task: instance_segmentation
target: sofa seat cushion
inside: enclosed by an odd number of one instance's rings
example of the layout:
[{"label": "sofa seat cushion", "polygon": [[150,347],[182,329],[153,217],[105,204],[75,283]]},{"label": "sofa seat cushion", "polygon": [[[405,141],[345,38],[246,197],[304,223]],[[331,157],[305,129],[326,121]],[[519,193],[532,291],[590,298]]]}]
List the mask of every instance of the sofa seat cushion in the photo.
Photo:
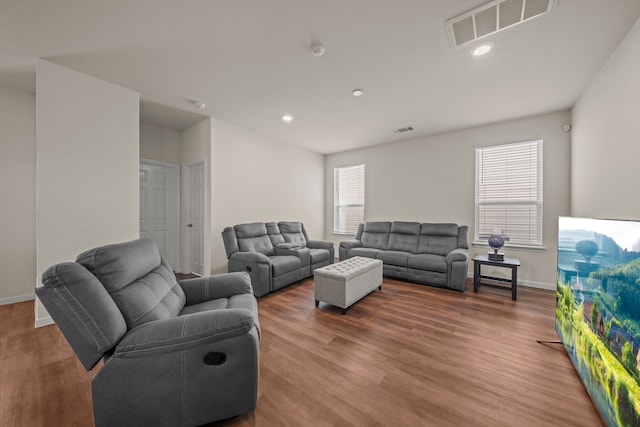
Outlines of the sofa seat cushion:
[{"label": "sofa seat cushion", "polygon": [[411,255],[408,260],[408,267],[413,269],[433,271],[447,273],[447,265],[445,256],[438,255],[432,254],[418,254],[416,255]]},{"label": "sofa seat cushion", "polygon": [[375,259],[378,252],[380,252],[378,249],[359,247],[355,248],[352,248],[349,252],[349,257],[359,256],[371,258]]},{"label": "sofa seat cushion", "polygon": [[330,250],[322,249],[310,249],[311,264],[316,264],[322,262],[329,261],[330,256],[329,251]]},{"label": "sofa seat cushion", "polygon": [[391,251],[379,251],[375,258],[382,260],[385,265],[393,265],[403,267],[408,267],[408,258],[414,254],[408,252],[398,251]]},{"label": "sofa seat cushion", "polygon": [[281,256],[270,256],[273,272],[273,276],[279,276],[299,269],[301,265],[299,257],[294,256],[285,255]]}]

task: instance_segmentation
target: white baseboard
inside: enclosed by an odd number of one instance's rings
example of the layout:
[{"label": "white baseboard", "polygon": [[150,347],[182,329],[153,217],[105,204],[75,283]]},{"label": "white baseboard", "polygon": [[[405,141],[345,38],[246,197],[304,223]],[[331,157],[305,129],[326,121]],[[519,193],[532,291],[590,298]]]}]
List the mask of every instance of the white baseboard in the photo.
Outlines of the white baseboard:
[{"label": "white baseboard", "polygon": [[35,298],[35,294],[27,294],[25,295],[14,296],[12,297],[0,298],[0,305],[5,305],[17,303],[27,301],[34,300]]},{"label": "white baseboard", "polygon": [[557,288],[557,286],[553,284],[539,282],[527,281],[518,281],[518,285],[525,286],[542,289],[555,291]]},{"label": "white baseboard", "polygon": [[37,319],[35,323],[35,327],[37,328],[53,324],[55,323],[51,317],[49,316],[39,319]]},{"label": "white baseboard", "polygon": [[[558,287],[554,284],[538,282],[522,280],[518,280],[518,285],[521,286],[533,287],[534,288],[549,290],[556,290],[557,288]],[[468,276],[469,278],[473,278],[473,274],[472,272],[468,272]]]}]

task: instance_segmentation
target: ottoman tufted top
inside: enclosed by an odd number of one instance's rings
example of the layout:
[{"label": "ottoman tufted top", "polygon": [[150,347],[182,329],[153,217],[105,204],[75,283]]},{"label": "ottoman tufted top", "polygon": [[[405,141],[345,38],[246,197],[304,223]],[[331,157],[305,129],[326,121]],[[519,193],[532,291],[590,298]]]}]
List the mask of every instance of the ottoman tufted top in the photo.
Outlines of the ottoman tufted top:
[{"label": "ottoman tufted top", "polygon": [[314,271],[314,275],[317,276],[329,278],[349,280],[375,268],[383,264],[382,260],[356,256],[334,264],[319,268]]}]

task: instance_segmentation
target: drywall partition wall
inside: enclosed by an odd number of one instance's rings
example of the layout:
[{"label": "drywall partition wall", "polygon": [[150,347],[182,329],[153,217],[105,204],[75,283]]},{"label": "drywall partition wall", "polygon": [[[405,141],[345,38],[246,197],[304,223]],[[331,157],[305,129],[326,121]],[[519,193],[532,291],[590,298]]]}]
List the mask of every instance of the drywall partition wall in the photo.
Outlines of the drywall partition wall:
[{"label": "drywall partition wall", "polygon": [[640,220],[640,168],[638,164],[640,157],[640,57],[640,19],[630,30],[577,102],[572,111],[571,194],[571,212],[573,216]]},{"label": "drywall partition wall", "polygon": [[188,190],[188,167],[196,163],[204,162],[204,199],[203,203],[204,217],[204,246],[203,250],[204,264],[204,274],[207,275],[210,271],[211,238],[205,236],[211,236],[211,212],[210,208],[211,192],[211,157],[212,119],[208,118],[199,122],[188,128],[181,133],[181,165],[182,173],[181,180],[182,184],[181,199],[181,238],[182,270],[190,273],[188,257],[190,252],[185,249],[187,226],[187,221],[186,217],[188,200],[186,197]]},{"label": "drywall partition wall", "polygon": [[180,132],[143,122],[140,122],[140,159],[153,160],[166,163],[181,164],[181,155]]},{"label": "drywall partition wall", "polygon": [[0,157],[0,198],[2,205],[0,212],[0,270],[3,276],[0,286],[0,305],[32,299],[34,295],[34,282],[36,278],[36,149],[36,117],[35,94],[0,86],[0,138],[2,150]]},{"label": "drywall partition wall", "polygon": [[[37,140],[37,275],[41,274],[47,267],[58,262],[74,260],[80,252],[96,246],[136,239],[139,235],[139,95],[129,90],[59,66],[43,60],[38,60],[36,80]],[[36,309],[36,325],[45,322],[47,315],[39,303]]]},{"label": "drywall partition wall", "polygon": [[226,122],[213,119],[212,169],[212,268],[214,273],[226,272],[227,260],[221,235],[224,227],[247,222],[292,220],[303,221],[311,239],[322,239],[324,232],[324,156],[265,136]]},{"label": "drywall partition wall", "polygon": [[[365,220],[397,220],[423,222],[450,222],[469,226],[470,241],[474,235],[475,167],[475,146],[521,141],[544,138],[544,183],[543,242],[546,250],[503,249],[508,255],[520,258],[522,265],[519,274],[519,282],[531,285],[555,289],[555,277],[558,216],[569,214],[569,172],[570,136],[561,129],[563,125],[569,123],[570,115],[568,111],[563,111],[477,127],[365,149],[350,151],[327,156],[325,173],[326,181],[326,238],[338,243],[353,237],[333,235],[333,169],[337,167],[365,163]],[[488,246],[479,245],[470,248],[470,255],[488,252]],[[473,268],[473,263],[469,263],[469,273]],[[505,274],[498,269],[496,276]]]}]

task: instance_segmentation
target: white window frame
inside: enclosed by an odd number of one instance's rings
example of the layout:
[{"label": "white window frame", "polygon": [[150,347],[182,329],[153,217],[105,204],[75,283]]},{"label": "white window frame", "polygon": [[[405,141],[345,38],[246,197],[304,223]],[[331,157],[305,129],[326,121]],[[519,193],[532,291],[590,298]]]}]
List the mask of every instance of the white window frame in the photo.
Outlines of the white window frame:
[{"label": "white window frame", "polygon": [[[476,147],[475,154],[475,229],[474,244],[487,244],[488,237],[492,234],[501,234],[505,240],[505,246],[544,249],[542,238],[543,216],[543,139],[536,139],[527,141]],[[495,221],[483,215],[483,207],[503,208],[504,221]],[[529,215],[534,217],[526,225],[522,222],[518,224],[515,218],[516,208],[529,208],[529,214],[519,213],[520,217]],[[501,181],[505,184],[501,187],[495,186]],[[528,174],[522,175],[522,170],[529,170]],[[513,213],[509,222],[509,212],[510,208]]]},{"label": "white window frame", "polygon": [[[354,235],[356,234],[359,223],[364,222],[364,216],[365,202],[364,198],[365,184],[365,164],[355,164],[357,165],[343,166],[334,168],[334,227],[333,234]],[[350,171],[357,172],[356,168],[362,168],[361,188],[351,190],[360,192],[361,196],[361,203],[340,204],[340,196],[339,192],[340,186],[340,175],[342,171],[346,172]],[[352,224],[350,228],[347,224],[341,224],[340,221],[341,216],[340,211],[344,208],[361,208],[361,214],[356,224]]]}]

